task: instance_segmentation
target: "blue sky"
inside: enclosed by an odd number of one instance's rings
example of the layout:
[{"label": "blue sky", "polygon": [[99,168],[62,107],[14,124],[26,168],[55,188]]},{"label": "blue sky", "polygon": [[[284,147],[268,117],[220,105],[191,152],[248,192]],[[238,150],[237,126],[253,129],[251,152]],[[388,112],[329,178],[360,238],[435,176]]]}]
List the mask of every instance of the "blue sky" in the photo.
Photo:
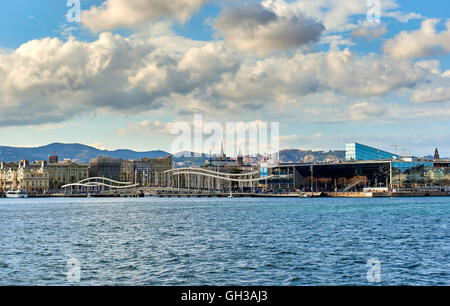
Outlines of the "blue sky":
[{"label": "blue sky", "polygon": [[78,142],[111,149],[124,148],[139,150],[163,149],[170,151],[174,136],[169,134],[170,124],[180,121],[193,121],[193,113],[202,113],[206,121],[280,121],[282,148],[323,149],[344,149],[344,142],[355,141],[391,150],[393,143],[415,155],[432,154],[436,146],[444,156],[450,156],[450,32],[445,23],[449,21],[450,3],[446,1],[392,0],[381,1],[381,23],[368,23],[366,1],[352,0],[285,1],[281,0],[241,1],[174,0],[170,2],[157,0],[135,1],[112,0],[81,1],[81,23],[69,23],[65,15],[69,9],[65,0],[5,0],[0,11],[0,132],[2,145],[36,146],[54,142]]}]

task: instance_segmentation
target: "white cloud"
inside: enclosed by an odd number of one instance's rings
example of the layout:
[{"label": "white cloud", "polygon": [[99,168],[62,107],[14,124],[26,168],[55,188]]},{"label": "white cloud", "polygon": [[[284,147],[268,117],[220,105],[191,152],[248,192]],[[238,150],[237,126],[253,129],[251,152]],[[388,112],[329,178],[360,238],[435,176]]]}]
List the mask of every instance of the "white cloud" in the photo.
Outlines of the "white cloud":
[{"label": "white cloud", "polygon": [[351,118],[358,121],[363,120],[376,118],[380,118],[381,117],[387,113],[387,109],[385,106],[381,105],[372,104],[366,101],[362,102],[351,105],[348,110]]},{"label": "white cloud", "polygon": [[[371,7],[369,6],[367,1],[359,0],[299,0],[295,1],[277,0],[264,0],[261,5],[268,10],[273,12],[278,16],[283,16],[286,18],[291,18],[297,16],[304,16],[321,24],[326,28],[319,43],[329,43],[332,49],[336,49],[337,45],[345,45],[349,46],[353,43],[348,39],[342,38],[342,36],[351,37],[348,33],[354,32],[354,38],[360,38],[362,37],[371,39],[378,38],[384,35],[385,29],[382,24],[369,22],[367,16]],[[423,18],[420,14],[401,11],[397,0],[380,0],[382,22],[387,18],[394,18],[401,22],[407,22],[412,19]],[[361,28],[362,25],[369,26],[366,28]]]},{"label": "white cloud", "polygon": [[376,39],[381,37],[385,34],[387,30],[386,26],[377,26],[361,25],[361,26],[352,31],[351,36],[354,38],[359,38]]},{"label": "white cloud", "polygon": [[424,80],[427,71],[415,66],[410,62],[406,61],[398,61],[373,54],[362,56],[352,53],[348,48],[342,51],[330,52],[326,55],[326,80],[329,87],[347,95],[364,96],[372,96],[383,95],[401,88],[409,88]]},{"label": "white cloud", "polygon": [[[137,67],[143,65],[144,55],[154,52],[154,47],[150,45],[144,46],[138,46],[128,39],[108,33],[102,33],[97,41],[89,43],[82,42],[71,39],[66,42],[49,38],[31,41],[23,45],[11,54],[0,55],[0,81],[2,111],[0,115],[0,125],[17,124],[28,124],[64,121],[78,114],[86,112],[95,112],[104,109],[124,109],[129,110],[144,104],[147,109],[159,107],[150,96],[141,91],[130,90],[127,79]],[[158,60],[163,62],[164,58]]]},{"label": "white cloud", "polygon": [[89,146],[93,147],[100,150],[108,150],[108,149],[107,145],[101,142],[96,142],[92,144],[89,144]]},{"label": "white cloud", "polygon": [[[319,21],[325,26],[326,30],[331,32],[342,31],[348,31],[357,27],[358,23],[367,19],[366,15],[369,9],[367,1],[357,0],[299,0],[295,1],[275,0],[266,0],[262,2],[264,7],[269,8],[278,15],[287,16],[293,16],[301,14]],[[404,13],[398,10],[398,5],[396,0],[381,0],[381,18],[386,17],[390,17],[395,18],[403,22],[408,19],[420,18],[420,15],[412,13]],[[355,18],[357,23],[352,23]]]},{"label": "white cloud", "polygon": [[156,134],[170,135],[172,123],[165,123],[157,120],[157,121],[152,122],[148,120],[143,120],[145,121],[130,124],[124,128],[117,130],[117,134],[122,136],[131,135]]},{"label": "white cloud", "polygon": [[[428,103],[432,102],[446,104],[446,102],[450,102],[450,80],[448,72],[441,72],[440,66],[440,62],[437,60],[424,60],[424,61],[415,62],[415,66],[419,67],[428,71],[429,73],[425,82],[415,87],[410,96],[409,100],[414,103]],[[437,103],[432,106],[436,108]]]},{"label": "white cloud", "polygon": [[421,61],[416,61],[414,65],[418,68],[423,69],[427,71],[432,75],[436,75],[440,77],[441,75],[440,65],[440,61],[438,60],[423,60]]},{"label": "white cloud", "polygon": [[294,47],[306,45],[319,39],[324,29],[323,25],[315,21],[300,14],[293,16],[278,15],[274,12],[266,8],[259,4],[254,3],[239,7],[224,10],[214,24],[219,33],[224,37],[225,42],[237,50],[248,51],[252,52],[258,55],[263,55],[275,51],[289,49]]},{"label": "white cloud", "polygon": [[[78,115],[89,113],[94,114],[109,112],[124,114],[135,114],[150,111],[170,112],[174,117],[190,115],[194,112],[202,112],[206,116],[225,118],[245,117],[249,114],[261,116],[284,113],[289,114],[293,108],[308,112],[308,120],[345,120],[349,117],[336,116],[327,111],[329,103],[340,104],[344,107],[372,97],[379,97],[401,90],[407,90],[429,82],[438,82],[439,63],[435,61],[420,62],[415,65],[409,60],[398,60],[374,54],[362,55],[352,52],[348,49],[308,53],[300,51],[262,58],[249,57],[228,47],[223,41],[199,42],[185,39],[163,32],[137,35],[127,38],[109,33],[100,34],[98,40],[91,42],[76,41],[73,37],[67,41],[47,38],[28,42],[15,50],[0,54],[0,126],[26,125],[56,123],[66,121]],[[340,101],[323,99],[324,93],[341,96]],[[160,49],[160,41],[166,41]],[[446,86],[435,83],[434,87]]]},{"label": "white cloud", "polygon": [[422,19],[424,18],[421,14],[412,12],[406,13],[405,13],[398,11],[393,11],[391,12],[383,12],[383,16],[394,18],[403,23],[407,23],[411,20],[416,19]]},{"label": "white cloud", "polygon": [[428,88],[414,91],[412,95],[410,96],[410,100],[415,103],[419,103],[442,102],[446,102],[450,101],[450,87],[438,87],[434,88]]},{"label": "white cloud", "polygon": [[193,13],[199,9],[204,4],[209,0],[172,0],[168,1],[164,0],[106,0],[99,6],[93,6],[88,10],[82,12],[82,23],[93,32],[97,32],[111,30],[123,27],[134,27],[146,21],[153,21],[163,16],[172,17],[183,23],[189,19]]},{"label": "white cloud", "polygon": [[407,32],[405,31],[400,33],[393,38],[387,41],[384,46],[384,52],[390,56],[398,59],[426,57],[450,53],[450,21],[447,22],[446,26],[447,30],[437,33],[435,27],[439,23],[439,19],[429,19],[424,21],[423,22],[421,27],[418,31]]},{"label": "white cloud", "polygon": [[37,128],[37,130],[45,132],[52,130],[56,130],[63,129],[69,127],[77,126],[79,124],[74,123],[68,124],[70,123],[63,123],[57,124],[53,123],[49,123],[49,124],[38,125]]}]

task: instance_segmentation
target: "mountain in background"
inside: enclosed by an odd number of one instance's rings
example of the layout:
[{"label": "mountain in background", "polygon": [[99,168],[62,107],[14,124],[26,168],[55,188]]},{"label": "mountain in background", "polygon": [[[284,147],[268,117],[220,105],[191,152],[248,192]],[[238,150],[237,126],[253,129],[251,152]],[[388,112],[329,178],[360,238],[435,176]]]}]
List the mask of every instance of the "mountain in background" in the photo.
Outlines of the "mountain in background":
[{"label": "mountain in background", "polygon": [[147,158],[152,158],[165,157],[172,154],[160,150],[144,152],[138,152],[130,150],[118,150],[112,151],[106,150],[102,150],[89,146],[81,144],[72,144],[54,143],[42,147],[28,148],[14,147],[0,146],[0,161],[15,162],[25,159],[31,162],[39,160],[48,160],[48,155],[57,155],[60,160],[68,159],[77,160],[82,163],[88,163],[93,158],[100,156],[104,156],[116,158],[120,158],[125,160]]},{"label": "mountain in background", "polygon": [[329,152],[321,151],[302,150],[296,149],[289,149],[287,150],[283,150],[279,152],[279,158],[280,162],[293,163],[306,162],[304,163],[317,162],[336,162],[345,160],[345,151],[327,151]]},{"label": "mountain in background", "polygon": [[[54,143],[45,146],[32,148],[16,147],[0,146],[0,161],[15,162],[25,159],[31,162],[39,160],[48,160],[48,156],[54,154],[58,156],[60,160],[68,159],[77,160],[82,163],[87,163],[93,158],[100,156],[104,156],[116,158],[120,158],[126,160],[146,158],[152,158],[165,157],[172,154],[159,150],[143,152],[139,152],[124,149],[112,151],[106,150],[102,150],[89,146],[81,144],[72,144]],[[343,161],[345,158],[345,151],[314,151],[308,150],[288,149],[279,152],[279,158],[280,162],[290,163],[309,162],[330,162]],[[174,155],[174,161],[179,162],[194,160],[201,165],[200,162],[204,162],[205,158],[209,158],[209,154],[205,154],[204,158],[191,158],[191,152],[180,152]]]}]

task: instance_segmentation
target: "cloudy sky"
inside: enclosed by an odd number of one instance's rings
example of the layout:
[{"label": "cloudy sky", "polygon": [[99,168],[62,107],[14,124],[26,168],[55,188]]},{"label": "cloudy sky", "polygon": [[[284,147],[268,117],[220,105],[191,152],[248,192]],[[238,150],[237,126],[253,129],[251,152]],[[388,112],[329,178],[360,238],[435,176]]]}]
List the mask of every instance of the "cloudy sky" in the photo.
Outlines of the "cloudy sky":
[{"label": "cloudy sky", "polygon": [[366,0],[266,0],[262,1],[170,0],[81,0],[81,22],[70,22],[65,16],[71,8],[66,6],[66,0],[4,0],[0,12],[0,128],[1,145],[36,146],[56,142],[78,142],[108,149],[127,148],[138,150],[171,149],[170,127],[177,121],[192,121],[194,114],[202,113],[205,121],[257,121],[280,122],[282,148],[323,149],[343,149],[345,142],[355,141],[392,151],[395,143],[409,154],[424,155],[432,154],[435,147],[440,147],[441,155],[450,156],[450,2],[434,0],[381,0],[381,13],[379,22],[372,13],[377,6],[368,6]]}]

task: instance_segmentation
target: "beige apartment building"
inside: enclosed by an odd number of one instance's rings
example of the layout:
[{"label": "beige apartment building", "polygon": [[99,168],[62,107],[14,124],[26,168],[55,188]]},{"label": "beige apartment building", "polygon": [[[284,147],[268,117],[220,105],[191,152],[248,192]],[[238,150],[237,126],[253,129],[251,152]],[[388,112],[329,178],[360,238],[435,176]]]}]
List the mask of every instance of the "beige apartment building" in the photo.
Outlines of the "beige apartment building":
[{"label": "beige apartment building", "polygon": [[50,181],[50,189],[58,189],[62,186],[68,184],[76,183],[82,180],[89,178],[89,164],[85,163],[78,163],[71,160],[65,160],[61,162],[58,162],[57,159],[50,159],[54,162],[48,164],[48,169]]},{"label": "beige apartment building", "polygon": [[18,164],[12,163],[6,163],[4,162],[0,163],[0,189],[3,193],[9,190],[21,190],[26,191],[29,193],[43,194],[49,192],[49,174],[46,161],[44,161],[30,165],[28,161],[22,159]]},{"label": "beige apartment building", "polygon": [[122,161],[120,178],[122,182],[123,181],[139,184],[142,186],[160,186],[164,184],[164,179],[165,177],[164,172],[172,169],[173,163],[172,156],[168,156],[165,158],[154,158],[156,159],[145,158],[138,160]]}]

